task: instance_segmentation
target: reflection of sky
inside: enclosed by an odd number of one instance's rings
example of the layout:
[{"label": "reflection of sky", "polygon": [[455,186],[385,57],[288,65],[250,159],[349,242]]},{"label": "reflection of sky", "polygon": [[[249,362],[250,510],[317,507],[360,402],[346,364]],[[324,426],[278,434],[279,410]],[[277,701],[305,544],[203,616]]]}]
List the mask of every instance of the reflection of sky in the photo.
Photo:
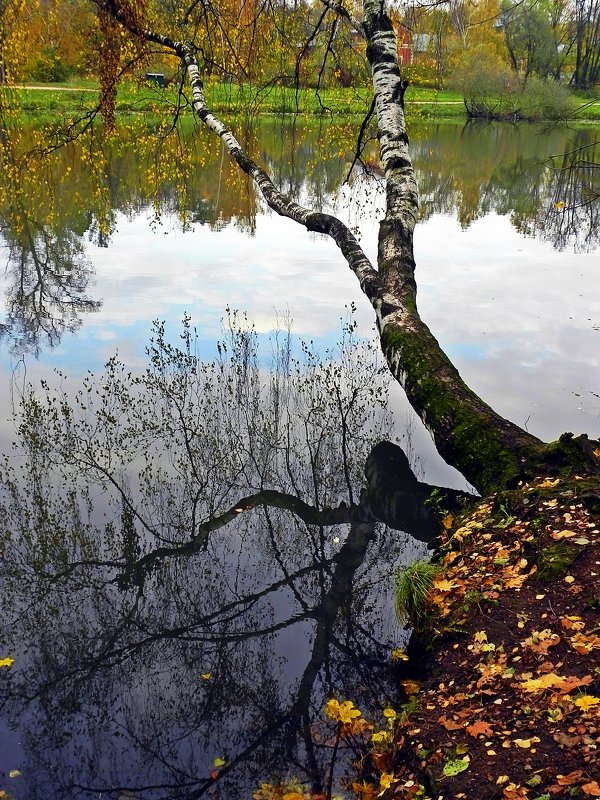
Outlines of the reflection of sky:
[{"label": "reflection of sky", "polygon": [[508,218],[490,214],[463,232],[450,217],[433,218],[418,229],[416,237],[420,307],[422,313],[471,386],[500,411],[542,438],[554,438],[565,430],[600,435],[600,401],[595,395],[600,394],[599,347],[600,297],[597,293],[599,260],[597,254],[559,253],[548,243],[524,237],[512,228]]},{"label": "reflection of sky", "polygon": [[[598,293],[598,254],[557,253],[550,244],[520,235],[506,217],[490,214],[464,229],[450,216],[435,215],[418,226],[415,239],[420,311],[472,387],[504,414],[543,438],[553,438],[565,430],[600,435],[600,382],[598,372],[600,301]],[[370,335],[374,315],[333,243],[275,215],[258,214],[255,236],[250,237],[231,226],[217,232],[199,224],[186,234],[167,221],[153,231],[143,214],[131,220],[120,214],[116,231],[108,248],[89,247],[89,255],[97,274],[88,290],[91,297],[104,301],[100,312],[86,317],[78,337],[67,334],[55,351],[44,350],[39,362],[27,359],[27,377],[34,380],[55,366],[75,377],[99,369],[115,350],[131,368],[145,364],[144,352],[153,319],[164,319],[174,340],[185,311],[199,330],[201,356],[212,357],[226,307],[245,310],[261,334],[272,330],[276,312],[289,312],[296,334],[325,347],[336,342],[345,305],[355,301],[361,334]],[[373,257],[376,250],[376,224],[360,219],[364,249]],[[4,349],[1,358],[3,404],[12,365]]]}]

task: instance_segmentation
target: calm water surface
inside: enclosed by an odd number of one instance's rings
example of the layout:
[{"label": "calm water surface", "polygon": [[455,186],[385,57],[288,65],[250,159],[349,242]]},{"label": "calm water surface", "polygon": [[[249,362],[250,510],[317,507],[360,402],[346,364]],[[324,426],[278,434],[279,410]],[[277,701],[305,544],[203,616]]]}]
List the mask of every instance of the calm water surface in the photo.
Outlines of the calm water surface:
[{"label": "calm water surface", "polygon": [[[312,782],[331,760],[332,732],[320,710],[331,691],[373,711],[400,702],[389,653],[404,640],[391,603],[394,569],[425,551],[409,534],[362,523],[332,526],[305,524],[283,509],[256,508],[208,538],[206,547],[183,558],[163,558],[143,582],[120,578],[136,547],[143,551],[189,538],[194,485],[203,485],[196,514],[208,520],[261,487],[279,489],[322,509],[360,495],[362,466],[374,439],[406,433],[407,409],[399,391],[392,387],[388,414],[357,413],[351,430],[341,431],[331,388],[305,380],[311,357],[302,355],[301,338],[323,351],[340,339],[340,319],[354,302],[358,341],[372,337],[372,313],[333,244],[269,213],[218,148],[210,147],[191,183],[184,222],[175,185],[163,188],[158,205],[152,205],[147,169],[127,147],[106,157],[103,203],[90,201],[91,181],[75,149],[59,154],[55,174],[69,174],[58,189],[49,181],[28,199],[18,226],[8,209],[2,209],[0,296],[1,444],[6,453],[15,436],[13,410],[29,381],[76,391],[88,371],[99,372],[114,353],[134,375],[145,367],[153,319],[165,320],[167,341],[179,342],[182,316],[190,314],[197,331],[194,366],[215,359],[226,307],[245,310],[257,333],[243,346],[263,346],[251,364],[255,381],[269,386],[269,369],[283,369],[268,340],[278,314],[293,319],[291,346],[303,378],[287,385],[275,408],[272,390],[259,392],[258,412],[225,423],[204,404],[214,390],[214,408],[250,408],[234,392],[230,403],[217,389],[195,389],[196,428],[203,431],[204,482],[178,463],[177,436],[168,428],[172,406],[143,393],[127,406],[109,395],[116,409],[137,408],[162,421],[143,451],[156,453],[156,482],[131,486],[136,459],[111,462],[139,517],[132,522],[114,488],[65,466],[61,428],[48,428],[30,469],[23,453],[9,456],[16,467],[27,464],[21,497],[5,498],[9,528],[36,531],[29,540],[13,544],[7,563],[3,651],[16,661],[5,673],[0,787],[17,797],[240,797],[272,775]],[[500,126],[431,125],[415,130],[412,148],[421,191],[422,219],[415,237],[420,311],[467,381],[496,409],[545,439],[567,430],[600,435],[600,321],[597,172],[584,166],[570,171],[575,155],[546,159],[593,143],[595,132]],[[383,191],[378,175],[364,173],[344,187],[349,157],[334,128],[268,122],[247,140],[284,189],[305,202],[334,210],[359,230],[366,251],[374,258]],[[436,456],[424,430],[409,423],[411,447],[427,480],[461,486],[460,478]],[[59,218],[45,224],[45,191],[63,192]],[[339,483],[344,468],[342,433],[352,442],[350,478]],[[95,447],[114,452],[117,444],[88,431]],[[292,446],[281,448],[281,433],[292,418]],[[211,776],[215,757],[226,762],[217,779]],[[355,363],[343,382],[363,374]],[[323,156],[323,142],[337,151],[335,157]],[[82,563],[66,575],[64,564]],[[110,384],[105,375],[92,389]]]}]

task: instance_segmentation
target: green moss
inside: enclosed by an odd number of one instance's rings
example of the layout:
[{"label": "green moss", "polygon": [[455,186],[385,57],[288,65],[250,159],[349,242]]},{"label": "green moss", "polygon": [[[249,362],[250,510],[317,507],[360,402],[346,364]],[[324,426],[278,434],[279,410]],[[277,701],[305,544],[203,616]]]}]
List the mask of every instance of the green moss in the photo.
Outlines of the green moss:
[{"label": "green moss", "polygon": [[[391,325],[383,331],[383,347],[391,363],[396,355],[400,358],[401,370],[406,374],[405,389],[411,404],[422,411],[424,422],[435,434],[436,446],[443,457],[455,465],[476,488],[484,494],[506,485],[519,474],[521,463],[516,455],[517,445],[511,448],[504,443],[498,422],[506,429],[510,424],[498,417],[464,382],[427,327],[422,323],[422,331],[407,331]],[[522,444],[518,448],[526,462],[535,456],[535,440],[532,436],[531,454]],[[515,437],[521,431],[514,426]]]},{"label": "green moss", "polygon": [[576,437],[571,433],[563,433],[558,440],[551,442],[546,446],[543,454],[544,462],[550,466],[560,470],[565,478],[573,470],[581,472],[598,472],[600,467],[598,460],[593,454],[594,448],[598,446],[598,442],[590,439],[584,434]]},{"label": "green moss", "polygon": [[558,542],[542,549],[539,553],[536,564],[538,570],[537,575],[537,579],[542,581],[551,582],[565,575],[568,569],[573,562],[579,551],[579,548],[564,542]]}]

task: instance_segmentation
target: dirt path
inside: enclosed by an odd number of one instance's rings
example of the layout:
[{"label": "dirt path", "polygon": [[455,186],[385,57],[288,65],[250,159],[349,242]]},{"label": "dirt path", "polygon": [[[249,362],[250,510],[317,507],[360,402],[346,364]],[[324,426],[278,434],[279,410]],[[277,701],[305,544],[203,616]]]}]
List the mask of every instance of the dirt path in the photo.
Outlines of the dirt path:
[{"label": "dirt path", "polygon": [[15,85],[10,88],[21,90],[30,90],[53,91],[83,92],[97,92],[99,89],[83,87],[71,87],[48,85]]}]

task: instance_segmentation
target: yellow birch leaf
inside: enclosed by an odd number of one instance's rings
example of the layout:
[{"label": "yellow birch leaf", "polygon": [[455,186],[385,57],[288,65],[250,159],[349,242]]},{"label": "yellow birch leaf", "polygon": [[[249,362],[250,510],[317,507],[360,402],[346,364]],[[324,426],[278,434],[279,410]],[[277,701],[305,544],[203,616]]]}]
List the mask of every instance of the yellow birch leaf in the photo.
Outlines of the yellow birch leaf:
[{"label": "yellow birch leaf", "polygon": [[404,651],[400,648],[395,648],[391,653],[391,661],[408,661],[409,658]]},{"label": "yellow birch leaf", "polygon": [[380,790],[378,797],[382,795],[388,790],[394,781],[394,773],[389,773],[383,772],[380,777],[380,782],[379,786]]},{"label": "yellow birch leaf", "polygon": [[539,737],[534,736],[528,739],[524,739],[518,738],[512,741],[519,747],[523,749],[529,749],[534,743],[538,743],[540,741]]},{"label": "yellow birch leaf", "polygon": [[594,696],[588,695],[583,695],[575,700],[575,705],[579,707],[584,712],[597,705],[600,703],[600,698]]},{"label": "yellow birch leaf", "polygon": [[433,588],[438,591],[445,593],[449,592],[458,585],[446,579],[440,579],[442,580],[434,581]]}]

